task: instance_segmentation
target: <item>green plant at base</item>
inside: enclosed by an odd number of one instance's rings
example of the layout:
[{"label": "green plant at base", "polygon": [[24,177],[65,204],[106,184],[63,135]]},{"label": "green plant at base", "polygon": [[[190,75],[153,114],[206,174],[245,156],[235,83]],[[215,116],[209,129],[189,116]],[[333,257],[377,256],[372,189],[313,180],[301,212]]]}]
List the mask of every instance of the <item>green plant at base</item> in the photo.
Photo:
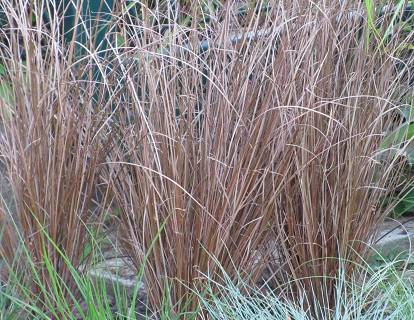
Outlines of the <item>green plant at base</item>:
[{"label": "green plant at base", "polygon": [[[407,164],[403,174],[402,179],[410,180],[413,176],[414,154],[414,102],[413,98],[409,98],[407,103],[400,107],[398,109],[400,116],[400,124],[390,132],[386,134],[380,146],[381,149],[381,153],[390,153],[404,158]],[[396,218],[414,212],[414,185],[410,186],[406,186],[405,190],[394,195],[385,200],[385,202],[396,201],[396,204],[392,212],[392,216]]]},{"label": "green plant at base", "polygon": [[[160,226],[160,230],[150,245],[142,264],[137,271],[135,278],[135,284],[132,295],[120,283],[115,281],[110,284],[96,276],[92,276],[88,271],[92,269],[95,262],[104,260],[96,233],[89,229],[91,248],[91,258],[80,268],[73,265],[70,260],[47,233],[46,228],[41,228],[41,232],[47,244],[51,245],[59,254],[67,267],[76,285],[68,289],[66,282],[60,276],[48,256],[48,253],[44,247],[44,259],[41,263],[45,265],[51,284],[47,286],[43,283],[42,278],[37,269],[31,255],[22,238],[20,238],[20,246],[16,253],[16,263],[22,267],[18,270],[12,265],[7,265],[8,273],[7,290],[0,290],[0,319],[15,320],[29,319],[44,320],[56,319],[63,320],[124,320],[149,319],[154,318],[149,314],[138,314],[136,310],[138,305],[146,302],[137,300],[143,278],[144,270],[147,266],[147,259],[167,222],[165,220]],[[182,319],[183,314],[179,312],[172,314],[174,309],[166,282],[165,294],[162,304],[162,310],[156,314],[160,320]],[[24,277],[29,277],[38,284],[40,291],[39,297],[34,296],[29,288],[25,287]],[[108,292],[112,292],[114,301],[110,299]],[[46,298],[39,301],[40,296]]]},{"label": "green plant at base", "polygon": [[[335,275],[324,277],[331,277],[336,284],[335,296],[337,303],[330,308],[325,305],[313,295],[303,292],[299,297],[291,295],[294,284],[290,282],[275,288],[267,285],[260,287],[251,287],[240,277],[237,284],[221,269],[221,277],[225,281],[221,283],[216,283],[210,275],[204,275],[207,279],[205,289],[197,292],[202,308],[212,320],[230,319],[239,320],[316,320],[414,320],[414,287],[409,278],[409,272],[397,271],[397,266],[405,263],[400,260],[396,259],[386,262],[375,270],[367,263],[356,265],[353,275],[348,275],[342,267],[344,263],[353,263],[343,261],[338,264],[342,266]],[[320,316],[316,318],[309,312],[309,305],[314,305],[313,309],[320,309]],[[297,279],[293,280],[299,283],[307,279]]]},{"label": "green plant at base", "polygon": [[[1,310],[0,317],[7,319],[38,319],[48,320],[52,319],[69,320],[82,319],[86,320],[117,319],[136,319],[137,315],[135,312],[136,300],[130,299],[125,288],[115,282],[110,289],[105,281],[95,277],[91,277],[87,272],[79,270],[72,265],[69,258],[64,255],[49,236],[43,231],[47,242],[58,250],[70,272],[73,279],[76,284],[75,288],[68,288],[64,280],[59,276],[59,272],[54,268],[46,251],[44,257],[44,262],[52,285],[46,286],[42,284],[41,275],[37,274],[37,270],[34,266],[35,262],[31,260],[31,255],[21,242],[21,254],[16,262],[27,267],[17,270],[12,266],[8,266],[8,270],[7,291],[0,291],[0,302],[7,301],[8,305]],[[32,277],[36,281],[45,300],[39,301],[24,285],[23,277]],[[93,252],[94,259],[102,260],[95,241]],[[138,289],[140,286],[142,272],[137,275],[136,284]],[[114,293],[114,301],[109,300],[108,289]],[[117,309],[114,313],[114,304]]]},{"label": "green plant at base", "polygon": [[[387,1],[363,0],[367,22],[369,27],[368,31],[365,35],[365,45],[368,46],[372,44],[374,38],[379,49],[387,50],[387,43],[395,31],[396,28],[402,28],[400,29],[406,33],[396,32],[400,36],[404,36],[413,31],[414,25],[414,8],[413,1],[399,0],[391,1],[387,3]],[[410,48],[409,44],[403,44],[403,48]],[[401,40],[405,40],[402,37]]]}]

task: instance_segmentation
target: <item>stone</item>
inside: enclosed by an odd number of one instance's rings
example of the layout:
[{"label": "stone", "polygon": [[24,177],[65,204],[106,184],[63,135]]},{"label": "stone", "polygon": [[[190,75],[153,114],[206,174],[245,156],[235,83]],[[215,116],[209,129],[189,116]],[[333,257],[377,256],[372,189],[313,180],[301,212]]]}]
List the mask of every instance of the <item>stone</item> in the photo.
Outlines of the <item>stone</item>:
[{"label": "stone", "polygon": [[388,218],[381,227],[375,241],[372,244],[372,250],[374,254],[380,255],[385,258],[390,259],[407,257],[410,257],[414,251],[414,217],[404,217],[397,220]]},{"label": "stone", "polygon": [[142,315],[147,313],[147,297],[145,284],[141,279],[137,279],[137,273],[135,269],[126,258],[119,258],[115,258],[107,259],[91,268],[88,272],[88,276],[94,281],[104,282],[108,296],[113,300],[115,299],[116,295],[114,291],[117,287],[126,294],[128,301],[132,301],[134,293],[137,289],[136,304],[136,313]]}]

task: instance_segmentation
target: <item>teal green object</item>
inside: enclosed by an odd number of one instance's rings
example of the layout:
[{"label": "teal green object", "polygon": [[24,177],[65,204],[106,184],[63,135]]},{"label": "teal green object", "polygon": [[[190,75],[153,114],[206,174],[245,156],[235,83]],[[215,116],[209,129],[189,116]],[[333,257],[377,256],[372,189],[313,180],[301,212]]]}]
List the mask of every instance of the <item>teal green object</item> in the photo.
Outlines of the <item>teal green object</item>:
[{"label": "teal green object", "polygon": [[[74,51],[75,57],[80,58],[89,54],[87,48],[92,49],[92,51],[96,53],[98,57],[103,59],[108,58],[108,49],[111,47],[109,43],[114,43],[115,37],[111,28],[113,25],[111,22],[113,15],[112,15],[115,4],[115,0],[50,0],[55,2],[59,16],[63,18],[63,22],[61,28],[65,40],[68,44],[75,40]],[[99,82],[103,80],[103,74],[108,70],[101,70],[96,66],[92,68],[93,76],[93,80]],[[98,102],[98,92],[92,98]],[[89,44],[91,37],[94,41],[91,48]],[[81,11],[77,18],[77,10]]]},{"label": "teal green object", "polygon": [[[114,26],[112,22],[115,4],[115,0],[48,0],[53,2],[58,13],[62,20],[62,25],[60,26],[65,42],[70,43],[75,40],[74,49],[75,58],[80,58],[89,54],[87,49],[92,49],[100,59],[107,59],[110,54],[111,43],[115,42],[114,30],[110,29]],[[93,80],[98,82],[103,80],[103,76],[102,72],[106,73],[108,70],[101,70],[95,65],[92,70],[93,74]],[[98,92],[93,95],[94,101],[99,101]],[[92,48],[90,48],[90,42],[93,38]],[[102,93],[100,94],[108,95],[108,93]],[[107,69],[110,70],[110,64]],[[77,13],[79,9],[80,14]]]},{"label": "teal green object", "polygon": [[[70,42],[73,40],[74,32],[76,29],[76,36],[75,41],[77,42],[76,51],[77,54],[82,55],[85,51],[84,47],[88,43],[91,36],[95,39],[95,47],[99,55],[103,56],[108,46],[108,42],[112,40],[107,35],[110,30],[111,14],[114,9],[114,0],[93,0],[89,1],[85,0],[53,0],[59,12],[63,17],[63,21],[62,30],[64,35],[65,41]],[[77,25],[75,27],[76,17],[76,13],[79,7],[81,12]]]},{"label": "teal green object", "polygon": [[[109,41],[113,41],[107,35],[110,30],[112,15],[114,8],[115,0],[47,0],[52,10],[56,10],[59,17],[63,18],[61,28],[66,42],[72,42],[74,33],[76,29],[76,37],[74,40],[78,43],[77,48],[77,52],[81,55],[84,51],[83,47],[87,44],[91,35],[94,37],[95,41],[94,45],[101,55],[108,46]],[[7,18],[3,10],[2,4],[0,7],[0,28],[3,28],[7,23]],[[76,19],[76,13],[79,7],[80,11],[80,18],[76,27],[75,25]],[[47,22],[51,19],[46,11],[43,14],[43,19]]]}]

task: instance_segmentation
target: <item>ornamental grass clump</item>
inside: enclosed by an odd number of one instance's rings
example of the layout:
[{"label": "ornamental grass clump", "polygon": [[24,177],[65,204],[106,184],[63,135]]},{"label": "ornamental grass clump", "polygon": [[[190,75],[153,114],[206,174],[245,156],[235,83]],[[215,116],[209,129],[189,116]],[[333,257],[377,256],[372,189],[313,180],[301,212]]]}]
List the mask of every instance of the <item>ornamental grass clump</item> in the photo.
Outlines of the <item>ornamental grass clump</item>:
[{"label": "ornamental grass clump", "polygon": [[[196,293],[203,289],[207,275],[212,285],[211,294],[219,293],[222,272],[232,281],[242,278],[248,288],[260,279],[264,269],[269,266],[274,275],[271,284],[276,293],[290,299],[312,295],[318,303],[303,306],[315,318],[336,307],[334,277],[341,270],[346,277],[366,253],[365,243],[372,241],[378,226],[395,204],[389,200],[404,192],[406,182],[400,180],[408,142],[383,145],[384,136],[399,126],[404,119],[399,112],[400,102],[410,94],[412,56],[397,57],[414,36],[398,24],[399,11],[375,10],[357,1],[316,3],[303,0],[288,1],[259,1],[241,11],[238,3],[228,1],[197,9],[189,19],[189,6],[140,3],[117,3],[97,33],[91,33],[83,17],[80,2],[73,21],[77,27],[68,32],[62,23],[61,8],[53,8],[50,1],[15,2],[7,1],[0,4],[7,22],[2,35],[4,45],[0,45],[1,79],[9,92],[0,99],[2,132],[0,148],[14,196],[14,207],[3,206],[0,215],[2,230],[1,254],[13,271],[28,270],[18,259],[17,243],[22,243],[33,272],[23,272],[22,282],[39,307],[45,309],[56,304],[51,291],[76,302],[77,296],[73,270],[83,270],[90,232],[94,234],[102,223],[102,209],[112,197],[116,200],[124,249],[139,271],[143,266],[150,307],[161,315],[168,300],[169,315],[197,312],[200,305]],[[111,188],[111,196],[101,189],[98,207],[91,209],[97,185]],[[66,318],[65,309],[55,317]]]},{"label": "ornamental grass clump", "polygon": [[[274,232],[281,241],[277,242],[276,262],[273,267],[278,283],[294,280],[291,290],[296,295],[306,292],[316,297],[323,312],[333,309],[336,304],[334,275],[339,271],[339,261],[349,261],[343,264],[345,275],[350,273],[356,263],[367,255],[366,245],[372,241],[378,228],[395,204],[389,197],[395,192],[404,192],[410,179],[401,182],[399,178],[407,162],[404,156],[404,148],[410,141],[400,144],[390,144],[385,149],[380,147],[386,133],[391,131],[402,122],[398,111],[403,97],[413,91],[408,85],[411,71],[408,66],[413,65],[413,57],[408,59],[407,67],[402,69],[395,68],[403,30],[393,29],[394,34],[385,37],[393,12],[375,21],[375,38],[371,25],[364,18],[364,7],[353,1],[341,5],[331,0],[318,6],[298,6],[291,14],[296,17],[292,23],[286,24],[286,32],[281,37],[278,63],[274,65],[273,71],[279,79],[276,83],[283,95],[282,105],[296,106],[297,114],[294,137],[287,142],[286,154],[290,157],[289,166],[284,169],[285,180],[275,201]],[[322,310],[312,310],[317,315]],[[409,35],[411,42],[414,34]]]},{"label": "ornamental grass clump", "polygon": [[[284,173],[289,165],[289,152],[285,143],[293,138],[296,113],[285,107],[279,108],[279,90],[275,83],[277,75],[272,74],[272,64],[276,63],[276,50],[282,25],[272,23],[277,11],[270,11],[263,22],[269,30],[265,35],[252,41],[247,38],[245,33],[232,28],[233,6],[228,5],[211,26],[212,30],[191,29],[172,23],[168,36],[149,29],[144,25],[129,25],[124,34],[127,43],[133,44],[122,55],[121,67],[125,70],[119,79],[125,83],[124,91],[125,105],[119,112],[119,140],[113,149],[108,166],[108,175],[113,177],[114,195],[121,213],[125,247],[138,267],[145,260],[145,278],[148,288],[149,302],[154,309],[160,306],[166,292],[171,295],[174,311],[183,310],[193,311],[197,309],[197,300],[191,296],[191,288],[202,284],[200,272],[214,274],[217,269],[210,256],[216,257],[230,275],[235,275],[241,268],[255,283],[266,264],[265,259],[272,248],[268,246],[276,208],[276,197],[285,179]],[[204,53],[198,39],[208,40],[207,49]],[[258,32],[254,25],[260,17],[253,15],[251,21],[253,32]],[[231,41],[231,37],[240,37],[240,41]]]},{"label": "ornamental grass clump", "polygon": [[[236,284],[227,274],[222,274],[223,281],[219,283],[209,279],[206,290],[198,292],[201,307],[208,315],[208,319],[229,319],[246,320],[250,319],[267,320],[281,320],[285,319],[298,320],[330,319],[353,320],[367,320],[388,319],[392,320],[411,319],[414,311],[414,289],[410,276],[408,261],[396,258],[391,261],[383,261],[382,265],[374,269],[366,261],[354,266],[354,270],[351,274],[343,268],[344,261],[338,261],[339,268],[336,274],[330,275],[331,281],[335,282],[335,289],[333,293],[335,298],[335,304],[332,309],[328,309],[312,292],[302,292],[300,296],[293,300],[280,295],[277,290],[270,290],[264,291],[245,283],[241,277]],[[291,283],[283,283],[279,289],[288,291],[292,290]],[[309,312],[310,305],[315,310],[320,310],[317,318]],[[345,264],[353,263],[349,261]]]},{"label": "ornamental grass clump", "polygon": [[306,1],[280,1],[260,10],[266,4],[260,1],[256,8],[246,14],[243,26],[238,23],[235,5],[226,2],[209,21],[208,28],[202,28],[203,16],[194,21],[191,28],[172,20],[162,29],[151,29],[147,21],[158,21],[158,12],[148,11],[148,19],[136,24],[125,24],[121,32],[129,46],[123,49],[119,63],[124,72],[119,79],[123,81],[125,105],[119,113],[119,139],[108,163],[108,175],[115,177],[113,192],[120,209],[127,251],[138,266],[144,260],[148,263],[145,275],[149,290],[149,302],[156,309],[167,291],[177,309],[196,310],[198,304],[190,289],[202,286],[201,274],[215,275],[214,256],[231,279],[241,269],[252,284],[257,281],[265,265],[271,262],[276,282],[305,279],[289,293],[312,292],[324,307],[331,308],[335,283],[328,278],[339,270],[338,259],[358,261],[365,253],[364,244],[372,239],[377,227],[393,204],[383,200],[396,189],[404,159],[394,152],[378,149],[384,134],[399,124],[398,103],[404,92],[407,70],[398,71],[393,55],[398,48],[398,32],[379,40],[388,18],[385,14],[374,27],[364,16],[364,7],[358,1],[313,3]]},{"label": "ornamental grass clump", "polygon": [[101,66],[93,54],[79,57],[74,50],[75,42],[64,43],[59,27],[59,17],[53,13],[46,1],[24,2],[3,1],[0,6],[8,19],[1,35],[4,41],[0,46],[0,59],[5,70],[1,82],[10,86],[9,99],[0,99],[1,125],[0,149],[4,166],[13,194],[12,206],[3,201],[0,213],[3,237],[0,246],[0,257],[7,263],[6,282],[8,273],[19,274],[22,296],[42,310],[64,320],[66,315],[53,313],[61,310],[52,296],[56,294],[66,298],[69,306],[77,299],[76,282],[68,265],[72,265],[75,270],[85,263],[88,252],[90,235],[95,235],[101,224],[102,206],[107,199],[104,191],[101,205],[92,206],[100,164],[105,158],[109,140],[105,126],[111,101],[106,99],[109,86],[95,81],[94,73]]}]

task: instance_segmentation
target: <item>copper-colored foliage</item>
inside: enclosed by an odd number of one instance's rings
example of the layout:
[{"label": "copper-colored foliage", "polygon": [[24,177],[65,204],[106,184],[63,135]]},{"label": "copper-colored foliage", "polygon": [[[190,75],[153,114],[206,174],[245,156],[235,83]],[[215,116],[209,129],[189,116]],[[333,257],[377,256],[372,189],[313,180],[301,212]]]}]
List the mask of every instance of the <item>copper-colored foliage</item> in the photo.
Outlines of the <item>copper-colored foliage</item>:
[{"label": "copper-colored foliage", "polygon": [[[327,308],[332,307],[334,282],[328,278],[338,272],[339,258],[357,261],[365,252],[364,242],[369,242],[392,204],[383,205],[382,200],[396,189],[401,166],[392,152],[378,152],[382,135],[396,123],[395,110],[404,92],[407,71],[401,74],[395,66],[395,57],[401,33],[395,29],[385,41],[377,36],[387,29],[387,17],[378,24],[375,32],[364,17],[362,1],[259,1],[239,17],[240,3],[227,1],[211,12],[194,14],[191,21],[178,15],[167,3],[154,8],[167,8],[165,12],[146,7],[134,18],[120,7],[114,10],[113,28],[125,46],[113,44],[102,57],[91,49],[82,59],[78,57],[73,43],[66,47],[57,35],[57,25],[33,26],[49,36],[22,28],[32,19],[22,10],[10,8],[9,20],[14,27],[9,40],[11,48],[0,47],[1,57],[7,63],[8,76],[13,85],[14,108],[12,116],[2,115],[4,130],[1,146],[16,198],[16,216],[25,242],[34,261],[42,261],[45,247],[60,275],[70,283],[70,276],[56,250],[41,237],[40,224],[77,267],[87,236],[85,226],[94,217],[90,210],[91,199],[99,169],[105,167],[104,182],[110,187],[119,209],[124,246],[138,269],[144,261],[149,301],[154,310],[161,306],[168,285],[175,311],[196,310],[198,301],[191,296],[191,289],[202,286],[203,273],[220,282],[217,262],[233,278],[240,275],[255,284],[267,264],[274,268],[277,281],[295,280],[291,293],[310,292]],[[14,235],[10,228],[2,245],[2,254],[12,260]],[[22,47],[27,54],[27,67],[23,68],[20,54]],[[183,1],[179,10],[192,11],[188,1]],[[108,137],[117,141],[107,154]],[[10,219],[5,209],[0,214],[0,222]],[[38,264],[45,283],[49,280]]]},{"label": "copper-colored foliage", "polygon": [[[99,97],[105,94],[104,87],[94,83],[92,73],[93,56],[78,62],[74,57],[73,43],[68,47],[63,47],[62,37],[58,34],[58,20],[52,20],[47,26],[41,18],[42,8],[30,4],[13,7],[5,2],[2,7],[7,17],[7,47],[0,46],[0,58],[7,72],[3,79],[6,83],[10,83],[12,102],[0,99],[2,131],[0,146],[2,157],[13,193],[14,207],[10,208],[7,203],[2,202],[0,221],[6,223],[0,247],[1,256],[6,259],[10,267],[17,270],[22,278],[22,285],[35,297],[39,294],[46,294],[53,286],[50,274],[47,270],[45,261],[49,260],[57,275],[66,286],[61,288],[70,300],[69,290],[76,296],[75,284],[65,258],[76,268],[81,265],[89,235],[87,228],[95,229],[100,223],[100,208],[92,209],[92,199],[100,164],[104,159],[106,149],[103,123],[105,119],[106,101]],[[32,261],[35,269],[23,269],[30,266],[28,261]],[[27,249],[27,254],[20,250],[22,245]],[[44,296],[39,296],[41,309]],[[37,15],[37,21],[33,22],[32,15]]]},{"label": "copper-colored foliage", "polygon": [[[229,31],[235,16],[232,4],[227,4],[208,32],[197,34],[195,30],[178,29],[162,42],[157,42],[159,34],[148,32],[145,40],[137,40],[130,54],[139,62],[130,66],[125,76],[130,106],[121,117],[120,143],[109,167],[117,176],[114,192],[121,210],[129,252],[139,266],[155,238],[160,234],[148,257],[146,277],[150,290],[150,303],[160,305],[167,279],[173,281],[172,302],[183,302],[203,273],[213,274],[216,267],[213,256],[231,276],[242,270],[255,282],[271,250],[285,263],[281,270],[291,278],[332,275],[338,270],[338,258],[358,258],[387,210],[381,207],[380,200],[395,187],[394,177],[398,175],[398,165],[385,157],[381,163],[376,156],[381,136],[391,124],[391,119],[397,75],[391,57],[394,47],[378,50],[378,42],[365,43],[365,36],[370,30],[359,14],[364,9],[357,1],[342,5],[330,0],[319,6],[303,1],[273,1],[268,11],[247,15],[251,21],[237,35]],[[332,293],[333,283],[316,278],[305,285],[305,289],[312,290],[322,301]],[[196,38],[207,39],[210,44],[207,52],[199,54]],[[277,248],[268,247],[270,229],[276,237]],[[238,37],[240,42],[228,41]]]}]

